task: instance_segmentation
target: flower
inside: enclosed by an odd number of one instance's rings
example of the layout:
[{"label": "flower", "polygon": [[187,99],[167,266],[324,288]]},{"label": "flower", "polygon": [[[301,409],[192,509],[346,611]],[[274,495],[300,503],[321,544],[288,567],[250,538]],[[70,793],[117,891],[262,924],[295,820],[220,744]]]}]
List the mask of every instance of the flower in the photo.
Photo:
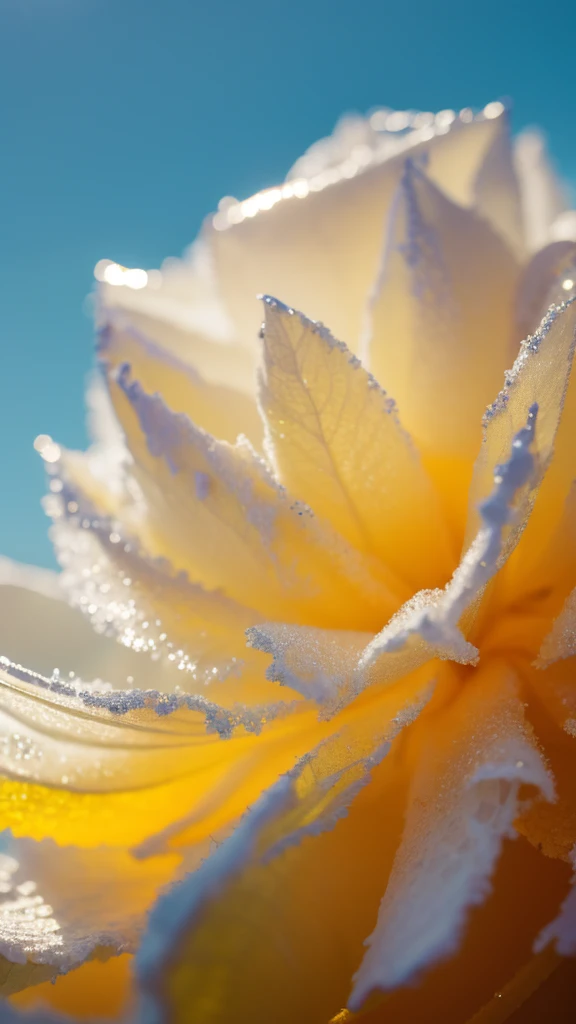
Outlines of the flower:
[{"label": "flower", "polygon": [[[574,533],[576,258],[573,225],[538,138],[529,134],[511,146],[503,104],[490,103],[481,114],[375,112],[368,120],[349,120],[300,160],[285,184],[240,202],[225,199],[186,259],[150,273],[99,263],[98,358],[101,374],[89,393],[97,439],[86,454],[65,451],[46,434],[36,440],[50,476],[47,504],[67,604],[51,576],[4,566],[0,816],[7,835],[2,859],[0,929],[6,1016],[42,998],[79,1017],[120,1015],[132,999],[138,1021],[281,1024],[532,1021],[572,981],[576,940],[574,739],[576,735],[576,537]],[[127,965],[136,950],[136,982],[130,997]],[[259,342],[257,292],[266,292]]]}]

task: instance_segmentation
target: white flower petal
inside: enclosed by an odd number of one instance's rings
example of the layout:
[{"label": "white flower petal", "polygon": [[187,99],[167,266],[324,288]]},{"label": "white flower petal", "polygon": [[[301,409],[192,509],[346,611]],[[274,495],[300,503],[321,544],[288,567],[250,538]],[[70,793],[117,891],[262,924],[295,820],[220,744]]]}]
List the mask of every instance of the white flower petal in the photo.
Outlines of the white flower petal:
[{"label": "white flower petal", "polygon": [[525,258],[527,245],[525,236],[519,183],[514,162],[514,153],[510,134],[509,115],[506,110],[497,120],[493,140],[486,153],[475,180],[474,187],[475,198],[474,209],[489,221],[493,228],[503,237],[517,257],[521,260]]},{"label": "white flower petal", "polygon": [[[124,316],[112,316],[99,333],[99,356],[110,369],[126,363],[131,365],[133,374],[149,393],[159,392],[173,412],[184,412],[199,426],[223,440],[235,441],[239,434],[244,434],[257,444],[261,444],[262,426],[253,398],[255,367],[244,368],[244,355],[239,346],[207,341],[201,346],[189,343],[185,360],[160,345]],[[207,367],[209,376],[199,371],[199,367]],[[228,383],[221,383],[221,377],[233,379]]]},{"label": "white flower petal", "polygon": [[12,965],[10,976],[2,987],[3,994],[7,995],[31,983],[54,979],[93,957],[103,959],[126,952],[135,952],[145,924],[147,911],[162,888],[172,881],[181,859],[177,854],[140,861],[125,850],[101,847],[93,851],[57,845],[50,839],[38,843],[28,839],[15,839],[4,833],[1,841],[0,870],[0,956]]},{"label": "white flower petal", "polygon": [[331,168],[304,184],[304,190],[278,188],[279,201],[264,192],[228,210],[225,230],[209,229],[208,238],[224,300],[235,324],[238,336],[251,341],[258,328],[258,311],[253,297],[260,293],[282,295],[290,304],[331,325],[336,335],[356,351],[362,330],[365,299],[378,267],[384,220],[402,172],[405,155],[427,156],[430,177],[457,202],[474,203],[474,183],[479,167],[499,128],[499,119],[478,119],[470,123],[455,120],[450,127],[423,127],[407,137],[402,151],[389,158],[389,150],[376,151],[364,168],[349,178],[345,168]]},{"label": "white flower petal", "polygon": [[[70,675],[92,680],[102,679],[119,688],[126,687],[128,678],[133,676],[141,688],[154,685],[161,689],[158,678],[160,670],[158,665],[146,665],[127,648],[93,631],[82,615],[65,601],[60,579],[55,573],[50,575],[58,582],[53,595],[38,589],[33,578],[18,565],[11,567],[10,575],[0,585],[0,653],[14,662],[26,662],[38,673],[49,675],[57,668],[63,679]],[[172,685],[179,681],[173,678]]]},{"label": "white flower petal", "polygon": [[548,157],[544,138],[538,131],[530,130],[519,135],[516,141],[515,152],[515,163],[520,184],[526,241],[530,251],[536,251],[552,241],[551,230],[552,224],[567,208],[566,196],[562,184],[557,177]]},{"label": "white flower petal", "polygon": [[[572,280],[570,270],[576,263],[576,243],[568,241],[555,241],[535,253],[523,270],[519,283],[516,301],[514,344],[518,344],[537,330],[542,319],[551,305],[560,303],[568,298],[570,290],[564,287],[564,282]],[[576,279],[576,271],[572,276]]]},{"label": "white flower petal", "polygon": [[427,724],[427,735],[421,736],[422,752],[412,784],[405,830],[367,953],[357,974],[349,1007],[358,1010],[371,991],[404,985],[421,969],[450,955],[458,944],[469,908],[483,901],[489,890],[489,881],[504,838],[513,836],[513,823],[518,811],[520,788],[525,785],[536,786],[547,799],[553,799],[553,784],[524,720],[523,706],[517,695],[514,678],[505,666],[494,663],[469,678],[452,708],[444,708],[441,718]]}]

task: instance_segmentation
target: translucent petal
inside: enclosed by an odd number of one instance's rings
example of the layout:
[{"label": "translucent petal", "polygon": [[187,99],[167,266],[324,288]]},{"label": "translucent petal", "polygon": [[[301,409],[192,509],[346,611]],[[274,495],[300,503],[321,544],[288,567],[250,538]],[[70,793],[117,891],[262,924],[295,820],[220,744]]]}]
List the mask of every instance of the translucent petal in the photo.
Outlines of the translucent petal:
[{"label": "translucent petal", "polygon": [[[166,560],[149,558],[143,550],[138,539],[125,533],[120,522],[98,511],[78,486],[70,485],[65,452],[60,470],[58,504],[51,507],[54,518],[52,538],[62,569],[61,584],[71,603],[89,619],[97,633],[115,637],[122,645],[141,657],[133,659],[132,674],[141,686],[141,675],[150,676],[153,667],[144,663],[150,657],[155,664],[155,671],[168,688],[178,685],[194,690],[194,684],[223,680],[232,674],[239,676],[249,661],[256,669],[254,656],[246,648],[245,629],[257,619],[257,614],[216,592],[189,581],[185,573],[177,574]],[[161,688],[160,679],[153,686]]]},{"label": "translucent petal", "polygon": [[525,237],[530,251],[536,251],[546,245],[552,240],[550,230],[553,223],[568,207],[564,190],[553,169],[548,157],[544,138],[537,132],[532,130],[521,133],[516,140],[515,155],[515,163],[521,190]]},{"label": "translucent petal", "polygon": [[[576,320],[576,303],[570,302],[561,306],[551,308],[536,333],[525,341],[511,371],[506,375],[505,386],[485,414],[482,446],[475,466],[470,492],[465,549],[478,529],[479,507],[490,490],[495,470],[507,457],[514,435],[525,420],[527,407],[538,404],[538,420],[533,449],[538,471],[528,490],[519,490],[515,504],[516,525],[510,530],[501,559],[510,554],[523,531],[539,485],[552,457],[557,432],[562,416],[574,352]],[[558,502],[560,513],[572,479],[555,486],[554,500]],[[533,518],[543,512],[546,501],[542,502],[542,488]],[[527,528],[534,534],[534,528],[531,522]]]},{"label": "translucent petal", "polygon": [[487,584],[498,570],[502,553],[504,531],[510,518],[510,508],[517,492],[525,490],[534,470],[534,461],[530,451],[536,420],[536,410],[531,410],[526,426],[515,435],[508,461],[499,467],[492,495],[480,508],[483,524],[450,581],[443,590],[422,590],[402,606],[383,629],[362,648],[364,635],[358,633],[308,629],[304,627],[263,624],[248,630],[250,642],[261,650],[274,654],[274,661],[267,676],[288,684],[303,694],[321,702],[329,713],[343,706],[372,684],[390,683],[415,670],[433,658],[447,659],[466,664],[477,664],[478,650],[465,638],[466,614],[473,611]]},{"label": "translucent petal", "polygon": [[564,288],[564,283],[571,280],[570,270],[576,262],[576,243],[568,241],[555,241],[535,253],[523,270],[519,282],[516,300],[515,333],[514,342],[518,344],[538,329],[540,323],[551,304],[559,303],[568,298],[570,289]]},{"label": "translucent petal", "polygon": [[[106,323],[111,314],[125,314],[137,329],[141,329],[168,352],[186,361],[188,354],[193,355],[192,364],[210,380],[209,368],[200,355],[212,351],[210,342],[232,342],[234,335],[233,326],[220,301],[209,251],[206,245],[197,240],[185,253],[182,259],[170,257],[164,261],[160,271],[149,272],[145,287],[136,289],[123,285],[103,283],[98,288],[96,307],[97,320]],[[234,376],[217,378],[217,383],[234,383]],[[225,375],[227,367],[218,360],[218,367]]]},{"label": "translucent petal", "polygon": [[[400,762],[395,759],[394,787],[381,760],[391,737],[418,712],[418,695],[414,692],[388,696],[368,715],[365,709],[344,725],[339,734],[307,756],[254,806],[233,835],[200,868],[155,907],[139,956],[138,973],[143,992],[142,1012],[151,1023],[162,1020],[228,1023],[240,1020],[287,1022],[296,1019],[304,1024],[328,1019],[335,1011],[360,948],[362,927],[373,911],[372,883],[379,870],[370,871],[367,861],[389,857],[387,828],[379,828],[378,797],[389,798],[384,816],[388,829],[396,836],[396,815],[401,813]],[[350,885],[342,885],[342,871],[348,872]],[[372,774],[377,793],[371,795],[372,784],[365,786]],[[306,924],[303,928],[302,907],[307,907]]]},{"label": "translucent petal", "polygon": [[260,401],[266,424],[266,449],[282,483],[295,495],[309,502],[317,513],[328,519],[356,548],[376,554],[405,583],[415,586],[435,586],[445,581],[453,563],[449,539],[437,499],[416,451],[400,425],[394,404],[342,343],[335,341],[328,330],[268,297],[265,302],[264,369],[261,382]]},{"label": "translucent petal", "polygon": [[519,268],[509,248],[482,217],[451,202],[413,161],[407,161],[391,211],[383,257],[369,305],[368,365],[379,382],[395,397],[403,424],[428,455],[473,458],[481,437],[481,416],[499,386],[509,358],[510,319]]},{"label": "translucent petal", "polygon": [[167,843],[185,831],[188,843],[200,841],[234,821],[260,792],[333,728],[317,721],[317,715],[305,703],[226,708],[198,695],[92,687],[77,680],[64,682],[56,675],[48,680],[4,659],[0,665],[0,773],[0,828],[11,827],[15,834],[39,838],[51,835],[56,841],[86,847],[107,843],[128,846],[149,842],[153,835],[164,834]]},{"label": "translucent petal", "polygon": [[428,158],[428,175],[457,202],[473,203],[474,183],[480,165],[499,129],[499,119],[479,119],[469,123],[455,120],[450,127],[425,127],[411,133],[391,158],[387,146],[368,155],[368,163],[351,168],[349,163],[330,168],[313,178],[268,191],[228,209],[223,226],[218,214],[215,227],[206,230],[224,300],[241,338],[252,340],[258,328],[258,311],[253,298],[258,293],[281,295],[294,307],[307,310],[314,318],[330,324],[336,335],[356,350],[362,332],[365,299],[378,267],[383,225],[407,155]]},{"label": "translucent petal", "polygon": [[159,345],[125,318],[113,317],[99,335],[99,355],[111,369],[126,363],[130,365],[132,374],[149,393],[159,392],[172,411],[185,413],[199,426],[221,439],[234,442],[239,434],[244,434],[255,444],[261,444],[262,426],[253,397],[231,384],[222,384],[217,379],[219,362],[225,364],[229,374],[235,369],[237,377],[242,380],[242,350],[237,346],[206,342],[216,350],[212,353],[201,352],[198,356],[198,365],[207,364],[212,370],[212,380],[204,376],[194,365],[195,353],[191,344],[185,361]]},{"label": "translucent petal", "polygon": [[448,957],[457,947],[469,908],[483,901],[489,889],[489,881],[504,838],[513,834],[513,822],[517,813],[520,788],[526,784],[537,787],[549,800],[553,797],[553,785],[524,720],[523,707],[517,695],[513,677],[504,665],[493,662],[470,677],[453,704],[426,724],[426,735],[421,738],[419,761],[411,787],[405,831],[365,958],[356,976],[350,1007],[357,1010],[371,991],[403,985],[418,971],[439,959]]},{"label": "translucent petal", "polygon": [[[167,655],[178,651],[185,636],[189,642],[195,599],[202,591],[172,577],[159,566],[153,566],[123,552],[117,561],[106,562],[104,552],[95,543],[94,533],[78,527],[71,538],[63,534],[67,527],[60,523],[57,528],[57,542],[61,555],[64,545],[69,559],[77,538],[83,549],[77,561],[64,572],[63,586],[58,586],[53,596],[40,590],[22,575],[21,566],[14,566],[9,581],[0,585],[0,653],[14,662],[27,662],[33,670],[48,676],[56,668],[62,678],[78,676],[92,681],[99,679],[119,688],[135,684],[144,689],[170,690],[184,683],[189,689],[191,674],[177,670],[181,657],[169,662]],[[200,643],[185,645],[188,653],[204,654],[204,661],[198,665],[197,677],[211,676],[216,664],[224,674],[240,663],[240,657],[235,663],[233,645],[243,661],[246,654],[244,632],[247,622],[242,618],[237,626],[235,646],[228,630],[228,644],[222,637],[218,609],[220,602],[217,595],[204,595],[210,608],[211,637],[198,637]],[[153,614],[172,616],[174,627],[170,648],[165,648],[162,661],[146,657],[148,638],[162,631]],[[125,571],[141,570],[140,588],[146,581],[156,589],[144,596],[141,591],[134,605],[136,586],[126,589],[119,577],[122,565]],[[67,586],[76,608],[63,600]],[[140,624],[148,618],[150,624],[144,632]],[[181,605],[188,609],[189,603],[193,606],[186,616]],[[242,699],[248,701],[248,690],[243,690]],[[113,636],[119,637],[122,643],[114,642]],[[168,592],[170,605],[164,604]],[[114,554],[118,547],[110,545]],[[258,699],[265,700],[263,691]]]},{"label": "translucent petal", "polygon": [[506,111],[497,121],[493,140],[486,153],[476,177],[474,187],[476,211],[486,218],[495,230],[503,237],[517,257],[521,260],[525,259],[527,244],[524,230],[523,215],[519,183],[514,162],[514,153],[510,133],[509,116]]},{"label": "translucent petal", "polygon": [[185,416],[172,414],[159,396],[149,395],[123,371],[117,382],[111,381],[113,400],[135,461],[134,471],[146,499],[147,548],[153,555],[166,557],[177,570],[181,569],[210,589],[221,587],[228,597],[262,610],[274,618],[305,620],[317,625],[365,627],[372,621],[381,622],[387,611],[398,607],[399,599],[377,575],[383,573],[379,565],[358,553],[327,524],[315,518],[309,508],[292,499],[278,484],[247,442],[233,446],[219,442],[193,425]]},{"label": "translucent petal", "polygon": [[8,834],[3,837],[0,859],[0,956],[15,966],[0,989],[4,996],[28,984],[69,971],[93,956],[102,959],[135,949],[141,936],[148,909],[158,894],[174,877],[181,858],[175,855],[139,860],[126,851],[105,847],[89,850],[57,846],[51,839],[38,843],[28,839],[12,839]]}]

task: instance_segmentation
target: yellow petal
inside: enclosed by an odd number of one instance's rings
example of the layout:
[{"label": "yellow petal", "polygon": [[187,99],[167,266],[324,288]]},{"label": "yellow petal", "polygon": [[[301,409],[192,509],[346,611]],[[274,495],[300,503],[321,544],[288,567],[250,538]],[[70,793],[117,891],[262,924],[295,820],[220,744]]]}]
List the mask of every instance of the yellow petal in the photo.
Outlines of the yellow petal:
[{"label": "yellow petal", "polygon": [[475,178],[487,151],[499,129],[499,118],[475,120],[471,123],[454,122],[449,130],[437,133],[428,127],[414,132],[402,144],[401,151],[390,158],[388,149],[376,150],[365,169],[349,178],[337,167],[312,180],[277,190],[281,201],[271,201],[269,190],[227,211],[225,230],[206,230],[223,296],[240,338],[253,339],[259,326],[254,296],[261,293],[283,296],[290,304],[331,325],[337,337],[345,340],[351,349],[356,351],[363,326],[365,300],[379,263],[383,225],[407,155],[418,157],[426,154],[430,178],[447,191],[456,202],[473,203]]},{"label": "yellow petal", "polygon": [[402,422],[428,456],[473,459],[481,437],[481,418],[485,408],[498,389],[509,358],[510,317],[518,274],[516,259],[484,219],[449,200],[414,162],[407,162],[392,209],[381,268],[373,290],[369,313],[368,359],[370,370],[397,402]]},{"label": "yellow petal", "polygon": [[[242,381],[243,352],[239,346],[205,342],[205,348],[210,346],[216,351],[207,353],[203,350],[198,354],[196,366],[194,347],[190,346],[186,361],[164,349],[125,318],[113,317],[100,332],[99,355],[112,369],[126,363],[130,365],[132,374],[149,393],[159,392],[173,412],[186,414],[199,426],[223,440],[235,441],[239,434],[245,434],[254,444],[261,445],[262,427],[253,397],[231,384],[225,385],[214,379],[218,376],[217,365],[221,361],[230,375],[235,369],[237,378]],[[200,369],[204,363],[212,369],[212,379],[204,375]]]},{"label": "yellow petal", "polygon": [[389,989],[407,983],[414,974],[435,961],[450,956],[457,947],[469,908],[483,901],[489,890],[489,881],[505,837],[510,835],[518,807],[520,787],[535,786],[550,800],[554,787],[524,719],[523,706],[517,695],[514,677],[505,665],[493,662],[467,679],[456,700],[423,726],[427,732],[419,741],[419,763],[414,772],[405,829],[367,953],[356,976],[349,1007],[355,1011],[374,989]]},{"label": "yellow petal", "polygon": [[296,496],[305,500],[357,548],[377,555],[406,584],[415,587],[441,585],[449,574],[453,563],[449,540],[437,499],[413,445],[401,426],[393,403],[342,343],[336,341],[325,328],[270,298],[265,299],[264,364],[260,401],[267,428],[266,439],[267,451],[282,483]]},{"label": "yellow petal", "polygon": [[400,603],[397,595],[391,592],[379,564],[358,553],[330,527],[281,488],[247,442],[234,446],[215,440],[181,415],[173,415],[158,395],[150,396],[124,372],[111,385],[113,400],[135,461],[134,471],[146,499],[147,511],[145,544],[152,555],[168,558],[172,565],[209,588],[221,587],[228,597],[266,611],[267,615],[290,620],[303,618],[314,624],[368,628],[373,621],[379,622]]},{"label": "yellow petal", "polygon": [[332,713],[352,700],[363,690],[374,684],[388,684],[418,669],[433,658],[449,659],[464,664],[476,664],[479,651],[465,636],[471,616],[487,584],[498,570],[502,553],[504,533],[517,492],[524,492],[534,470],[534,460],[530,452],[536,421],[536,410],[529,414],[527,426],[515,435],[508,461],[499,466],[492,495],[480,508],[483,524],[450,581],[443,590],[422,590],[401,607],[380,632],[365,643],[366,634],[312,629],[305,627],[270,623],[259,625],[248,630],[250,642],[261,650],[274,655],[274,661],[267,674],[270,679],[286,683],[303,694],[320,702]]},{"label": "yellow petal", "polygon": [[290,707],[282,705],[245,708],[240,704],[227,709],[202,696],[134,690],[123,691],[90,687],[78,680],[65,683],[57,677],[46,679],[4,660],[0,668],[0,715],[5,739],[0,748],[0,828],[11,827],[15,835],[39,839],[49,835],[60,843],[87,847],[102,844],[130,846],[141,844],[168,829],[167,840],[185,830],[189,842],[203,841],[217,830],[229,826],[264,789],[334,727],[317,721],[317,715],[306,703]]},{"label": "yellow petal", "polygon": [[238,1021],[315,1024],[334,1015],[346,990],[346,982],[361,951],[362,934],[374,911],[375,885],[389,863],[403,806],[403,768],[395,755],[389,772],[383,745],[418,712],[418,688],[387,696],[347,720],[340,733],[302,760],[297,769],[280,780],[247,815],[231,838],[194,874],[157,905],[139,955],[138,973],[144,996],[141,1008],[154,1021],[167,1018],[173,1021],[226,1024]]}]

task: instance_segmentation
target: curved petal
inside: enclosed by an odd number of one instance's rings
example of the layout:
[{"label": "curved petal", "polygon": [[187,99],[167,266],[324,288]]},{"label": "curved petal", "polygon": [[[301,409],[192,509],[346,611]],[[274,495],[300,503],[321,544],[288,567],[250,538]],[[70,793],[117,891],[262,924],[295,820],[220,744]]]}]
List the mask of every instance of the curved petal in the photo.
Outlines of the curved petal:
[{"label": "curved petal", "polygon": [[[506,375],[505,386],[485,414],[482,446],[476,462],[470,490],[468,520],[464,549],[468,546],[478,527],[480,505],[490,491],[495,470],[506,458],[515,434],[521,427],[526,415],[526,409],[535,404],[538,406],[538,425],[535,436],[534,450],[539,472],[529,491],[519,490],[516,511],[517,524],[509,533],[505,551],[509,555],[522,533],[534,500],[535,492],[550,463],[563,410],[571,371],[576,337],[576,302],[570,301],[562,305],[551,307],[536,333],[525,341],[511,371]],[[559,489],[562,504],[569,489],[569,485]],[[543,507],[540,494],[537,509]]]},{"label": "curved petal", "polygon": [[540,323],[550,306],[568,298],[571,289],[564,285],[572,279],[570,271],[576,262],[576,243],[569,241],[557,241],[551,243],[536,253],[522,271],[516,296],[515,333],[514,341],[519,343],[537,330]]},{"label": "curved petal", "polygon": [[403,431],[393,403],[343,344],[335,340],[327,329],[266,296],[264,335],[264,371],[261,379],[260,400],[266,427],[266,449],[282,483],[332,523],[356,548],[376,554],[405,583],[415,586],[433,586],[444,582],[453,564],[449,538],[435,492],[408,437]]},{"label": "curved petal", "polygon": [[354,551],[329,525],[314,517],[309,508],[293,500],[274,480],[263,461],[259,459],[247,442],[233,446],[218,441],[193,425],[185,416],[172,414],[159,396],[146,394],[136,380],[131,382],[129,366],[123,368],[117,381],[110,381],[114,403],[135,461],[134,472],[146,498],[147,548],[154,555],[163,557],[209,588],[220,587],[230,598],[263,609],[274,618],[307,619],[315,625],[351,625],[381,622],[387,611],[398,607],[399,599],[377,575],[386,575],[376,562]]},{"label": "curved petal", "polygon": [[132,846],[150,841],[157,833],[166,837],[166,843],[195,843],[233,822],[257,796],[310,747],[335,728],[319,721],[313,709],[306,703],[246,708],[239,704],[227,709],[201,696],[180,693],[164,695],[154,691],[98,689],[76,680],[64,683],[56,674],[50,680],[3,660],[0,666],[0,710],[2,741],[0,745],[0,827],[37,839],[50,835],[59,843],[88,847],[102,844]]},{"label": "curved petal", "polygon": [[102,847],[92,850],[58,846],[50,839],[39,843],[28,839],[15,839],[4,835],[0,857],[0,957],[13,966],[0,988],[3,997],[32,984],[54,979],[93,957],[102,960],[127,952],[134,952],[139,942],[148,910],[160,891],[174,878],[181,858],[175,855],[138,860],[125,850]]},{"label": "curved petal", "polygon": [[[304,1024],[327,1019],[338,1007],[337,1002],[359,952],[363,927],[373,908],[373,883],[380,873],[375,865],[390,856],[386,828],[379,828],[378,797],[388,798],[387,823],[395,839],[402,804],[399,762],[394,758],[394,785],[381,760],[391,739],[418,711],[418,689],[409,694],[386,696],[371,715],[363,711],[345,725],[339,734],[305,758],[255,805],[234,833],[199,870],[174,889],[155,909],[138,957],[138,976],[143,992],[142,1011],[150,1022],[165,1020],[227,1023],[243,1019],[281,1024],[296,1019]],[[304,929],[300,911],[303,906],[309,911]],[[343,871],[349,884],[342,885]]]},{"label": "curved petal", "polygon": [[[136,327],[126,317],[112,316],[99,332],[99,357],[112,369],[128,362],[135,376],[149,393],[160,393],[172,411],[185,413],[199,426],[223,440],[234,442],[239,434],[245,434],[254,444],[261,445],[262,426],[253,396],[245,391],[253,384],[254,367],[248,381],[243,381],[243,350],[238,346],[206,342],[204,348],[195,356],[194,346],[190,345],[186,361],[168,351]],[[235,385],[222,383],[218,380],[220,363],[226,364],[226,373],[236,377]],[[210,378],[197,370],[194,359],[200,365],[209,366]],[[244,384],[245,390],[238,390],[237,381]],[[210,344],[214,352],[204,351]]]},{"label": "curved petal", "polygon": [[519,182],[514,162],[514,153],[510,134],[509,113],[505,110],[497,120],[493,140],[486,153],[477,174],[474,185],[475,207],[476,211],[487,219],[496,232],[502,236],[516,256],[522,261],[526,256],[527,242],[525,235]]},{"label": "curved petal", "polygon": [[366,297],[377,270],[381,245],[382,227],[402,171],[405,154],[427,158],[429,176],[457,202],[471,204],[474,199],[474,181],[483,159],[500,127],[498,118],[480,117],[468,123],[455,118],[450,126],[443,124],[423,127],[396,141],[392,157],[388,138],[367,155],[367,162],[346,160],[339,167],[331,167],[308,180],[302,179],[262,193],[229,208],[205,229],[214,258],[216,273],[225,303],[241,338],[254,338],[259,325],[254,296],[260,293],[284,296],[293,307],[308,310],[314,318],[331,324],[333,331],[355,351],[360,338]]},{"label": "curved petal", "polygon": [[510,518],[510,508],[517,492],[525,490],[533,474],[534,462],[529,450],[534,436],[536,410],[531,410],[527,425],[514,437],[508,462],[498,467],[493,493],[479,510],[484,524],[444,590],[421,591],[402,606],[383,629],[362,649],[364,634],[265,624],[247,630],[250,642],[262,650],[275,656],[267,677],[288,684],[300,692],[324,704],[329,713],[343,707],[369,685],[390,683],[415,670],[433,658],[449,659],[464,664],[477,664],[479,651],[466,638],[461,627],[467,627],[486,586],[498,569],[502,555],[504,530]]},{"label": "curved petal", "polygon": [[515,163],[520,185],[524,223],[524,231],[529,251],[536,251],[552,241],[551,230],[554,221],[568,208],[563,188],[552,167],[546,151],[545,139],[538,131],[530,130],[520,134],[516,140],[515,149]]},{"label": "curved petal", "polygon": [[419,757],[411,786],[406,826],[368,950],[356,976],[350,1007],[357,1010],[371,992],[404,984],[424,967],[451,954],[456,949],[469,907],[485,900],[490,878],[504,838],[513,834],[513,822],[518,810],[520,787],[527,785],[536,787],[549,799],[553,799],[553,784],[526,724],[512,673],[503,664],[493,663],[470,677],[452,705],[426,724],[426,734],[419,739]]},{"label": "curved petal", "polygon": [[486,406],[497,390],[509,358],[510,319],[519,269],[511,251],[483,218],[449,200],[412,160],[406,162],[391,212],[381,267],[373,288],[369,309],[368,363],[377,380],[395,397],[403,423],[428,456],[473,459],[481,437],[481,418]]},{"label": "curved petal", "polygon": [[[111,315],[127,316],[134,327],[147,335],[165,351],[187,362],[190,355],[192,366],[209,380],[213,380],[212,373],[218,374],[213,382],[234,385],[240,363],[229,373],[226,364],[219,359],[214,363],[214,343],[230,344],[234,339],[234,328],[221,303],[209,251],[206,245],[198,240],[187,249],[182,258],[169,257],[163,263],[160,271],[149,272],[145,287],[133,288],[117,282],[110,284],[106,280],[99,286],[96,298],[96,321],[105,324]],[[252,367],[256,346],[252,345],[252,350],[244,349],[245,367]],[[248,378],[245,385],[251,390]]]},{"label": "curved petal", "polygon": [[[485,416],[483,444],[476,464],[470,493],[467,535],[471,536],[477,522],[477,507],[488,487],[488,473],[501,459],[512,433],[522,416],[522,402],[535,401],[540,405],[534,448],[538,470],[531,488],[525,493],[520,492],[516,507],[516,525],[510,530],[506,543],[507,562],[496,582],[492,599],[492,610],[496,616],[505,608],[520,606],[531,612],[556,615],[573,584],[569,575],[575,552],[572,520],[573,486],[576,479],[576,463],[573,440],[576,429],[576,377],[572,371],[576,338],[576,302],[572,298],[566,303],[552,307],[535,335],[526,340],[499,396]],[[532,601],[532,607],[526,609],[526,600]]]},{"label": "curved petal", "polygon": [[[122,645],[141,657],[133,658],[132,675],[142,686],[142,679],[155,675],[154,688],[168,688],[181,685],[189,689],[199,682],[215,683],[260,667],[246,647],[245,629],[258,618],[255,613],[227,598],[218,591],[211,591],[189,581],[185,573],[177,574],[166,560],[149,558],[142,550],[138,540],[123,533],[121,522],[98,512],[78,486],[70,486],[64,453],[59,479],[61,486],[57,501],[50,501],[50,510],[54,520],[52,539],[63,571],[61,577],[62,586],[72,604],[88,617],[97,633],[115,637]],[[242,691],[242,699],[249,700],[249,685]]]},{"label": "curved petal", "polygon": [[[164,567],[141,561],[135,551],[118,553],[118,560],[105,560],[106,543],[114,556],[119,546],[110,543],[108,534],[68,526],[59,521],[53,538],[67,567],[60,577],[52,574],[56,584],[53,595],[38,588],[22,567],[12,564],[0,587],[0,654],[17,663],[26,662],[34,671],[49,676],[56,668],[60,676],[100,680],[120,689],[135,683],[142,689],[172,690],[195,677],[216,679],[239,670],[246,657],[244,630],[252,619],[239,615],[238,621],[225,617],[229,603],[170,575]],[[187,644],[187,654],[197,658],[197,669],[184,675],[177,652],[186,638],[190,642],[190,628],[198,630],[196,646]],[[162,621],[170,620],[171,647],[163,649]],[[278,699],[271,687],[259,690],[256,702]],[[207,624],[202,617],[202,600],[209,615],[210,635],[199,636]],[[123,585],[121,573],[132,575],[135,584],[128,589]],[[249,684],[241,692],[244,702],[253,702]],[[158,655],[158,647],[166,655],[159,661],[145,654]],[[154,639],[155,649],[148,651],[148,639]],[[143,632],[141,623],[148,619],[150,624]],[[73,604],[63,599],[67,591]],[[217,699],[224,699],[221,687]]]}]

